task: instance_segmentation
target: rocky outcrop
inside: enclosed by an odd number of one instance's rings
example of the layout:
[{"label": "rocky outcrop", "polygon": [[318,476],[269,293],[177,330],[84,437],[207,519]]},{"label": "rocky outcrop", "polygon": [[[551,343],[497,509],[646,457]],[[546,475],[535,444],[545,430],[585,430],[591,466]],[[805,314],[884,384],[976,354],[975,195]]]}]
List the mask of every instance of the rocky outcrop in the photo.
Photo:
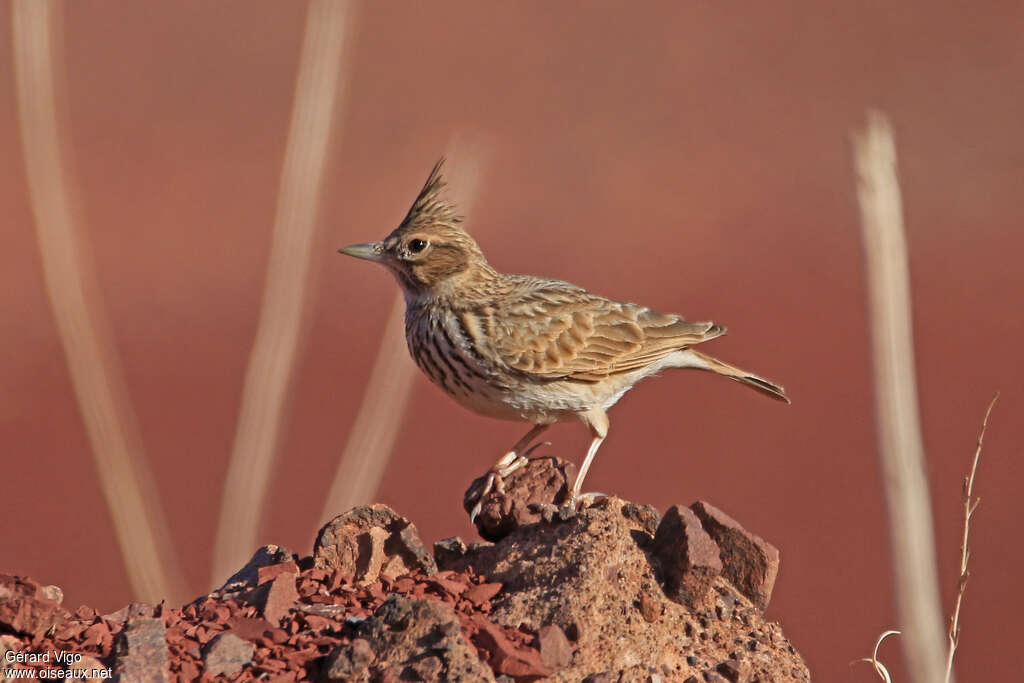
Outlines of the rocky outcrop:
[{"label": "rocky outcrop", "polygon": [[22,578],[0,575],[0,650],[28,653],[63,652],[82,654],[77,662],[18,662],[20,668],[106,668],[126,680],[193,681],[205,675],[224,675],[234,680],[395,682],[404,681],[715,682],[808,681],[808,669],[777,626],[763,617],[778,569],[778,551],[707,502],[672,506],[662,518],[654,508],[611,497],[600,498],[577,512],[559,508],[572,469],[551,458],[532,461],[485,501],[480,522],[494,542],[468,544],[456,538],[441,540],[430,553],[409,521],[382,505],[359,507],[335,518],[319,532],[312,556],[300,558],[285,548],[266,546],[221,588],[180,608],[135,604],[104,616],[85,606],[70,614],[59,606],[59,591]]}]

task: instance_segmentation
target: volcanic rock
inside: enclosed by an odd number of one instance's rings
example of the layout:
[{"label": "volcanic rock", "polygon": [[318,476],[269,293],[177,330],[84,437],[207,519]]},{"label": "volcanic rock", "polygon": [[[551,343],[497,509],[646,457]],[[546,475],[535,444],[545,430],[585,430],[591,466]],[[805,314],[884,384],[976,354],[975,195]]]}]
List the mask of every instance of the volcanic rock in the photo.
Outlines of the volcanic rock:
[{"label": "volcanic rock", "polygon": [[[504,491],[500,492],[497,487],[484,497],[480,512],[475,521],[478,533],[487,540],[496,541],[521,527],[542,521],[543,505],[547,504],[556,509],[564,504],[568,499],[570,487],[575,478],[576,468],[574,463],[551,457],[537,457],[504,479]],[[479,499],[479,493],[483,488],[487,475],[475,480],[466,491],[463,504],[467,512],[471,511]]]},{"label": "volcanic rock", "polygon": [[421,540],[415,527],[411,522],[384,505],[376,504],[356,508],[336,517],[321,528],[314,547],[313,563],[315,567],[333,570],[362,584],[370,584],[382,574],[391,581],[417,568],[430,575],[437,571],[436,562]]}]

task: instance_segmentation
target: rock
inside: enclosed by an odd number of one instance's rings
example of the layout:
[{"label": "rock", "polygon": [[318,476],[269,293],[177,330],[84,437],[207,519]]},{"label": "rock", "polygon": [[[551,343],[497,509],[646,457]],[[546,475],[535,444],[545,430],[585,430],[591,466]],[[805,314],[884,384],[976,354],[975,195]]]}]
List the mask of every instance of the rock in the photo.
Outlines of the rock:
[{"label": "rock", "polygon": [[779,568],[779,554],[776,548],[761,538],[747,531],[736,521],[709,503],[700,500],[691,506],[705,530],[716,542],[720,550],[723,576],[745,596],[763,611],[769,602]]},{"label": "rock", "polygon": [[12,631],[17,634],[36,636],[43,634],[53,626],[61,624],[67,616],[67,612],[61,608],[59,602],[46,596],[48,592],[32,579],[0,574],[0,629]]},{"label": "rock", "polygon": [[665,577],[665,593],[670,599],[695,608],[706,603],[713,582],[722,571],[722,563],[719,556],[719,549],[711,537],[702,527],[699,519],[690,509],[677,505],[669,508],[656,531],[652,547],[653,554],[657,557]]},{"label": "rock", "polygon": [[[21,641],[14,636],[7,634],[0,634],[0,669],[5,664],[13,661],[7,658],[7,652],[17,652],[23,649],[23,645]],[[0,677],[0,681],[4,680]]]},{"label": "rock", "polygon": [[336,570],[364,585],[373,582],[382,574],[392,580],[414,569],[419,569],[428,574],[436,574],[437,566],[433,556],[423,544],[414,525],[384,505],[377,504],[355,508],[336,517],[321,528],[314,547],[314,567]]},{"label": "rock", "polygon": [[266,632],[275,628],[268,620],[261,618],[254,618],[234,617],[228,621],[228,626],[231,633],[244,640],[253,641],[263,637]]},{"label": "rock", "polygon": [[499,583],[483,583],[469,587],[461,596],[479,607],[493,598],[501,591],[503,584]]},{"label": "rock", "polygon": [[434,555],[437,566],[441,569],[446,569],[449,565],[463,557],[467,551],[467,547],[460,537],[456,536],[440,540],[434,543]]},{"label": "rock", "polygon": [[731,683],[749,683],[751,676],[751,667],[749,663],[729,659],[717,665],[715,671],[725,679]]},{"label": "rock", "polygon": [[155,607],[147,603],[131,603],[114,612],[103,616],[104,620],[122,625],[131,618],[140,616],[145,617],[154,617]]},{"label": "rock", "polygon": [[[770,630],[761,613],[745,601],[735,604],[732,620],[715,619],[714,596],[737,592],[721,575],[712,577],[702,607],[708,618],[699,617],[692,607],[666,598],[661,583],[662,562],[649,535],[650,516],[622,509],[630,503],[610,496],[579,512],[574,519],[558,524],[536,524],[518,529],[493,545],[477,547],[451,567],[458,571],[470,570],[504,586],[490,601],[489,621],[508,628],[539,632],[544,626],[557,625],[575,646],[570,663],[563,669],[552,669],[551,680],[565,683],[606,671],[612,681],[647,681],[652,672],[670,671],[665,680],[684,680],[691,675],[703,682],[704,671],[723,661],[754,632],[764,643]],[[714,567],[716,548],[688,508],[679,507],[667,513],[660,524],[664,553],[680,553],[678,544],[667,543],[673,523],[684,538],[694,568]],[[780,642],[771,646],[773,662],[758,669],[764,680],[795,681],[789,670],[807,671],[802,659]]]},{"label": "rock", "polygon": [[148,617],[132,617],[126,624],[117,641],[114,670],[118,680],[127,683],[169,683],[171,679],[168,668],[169,660],[165,626],[161,619]]},{"label": "rock", "polygon": [[294,606],[299,597],[296,587],[296,573],[280,573],[273,580],[258,587],[245,595],[245,601],[259,609],[268,622],[273,625],[278,625],[283,617],[287,615]]},{"label": "rock", "polygon": [[621,677],[617,674],[609,672],[602,672],[588,675],[583,679],[583,683],[618,683]]},{"label": "rock", "polygon": [[257,587],[260,568],[290,562],[297,560],[297,555],[286,547],[274,545],[266,545],[258,549],[246,565],[227,580],[224,585],[215,592],[225,594],[240,593]]},{"label": "rock", "polygon": [[572,647],[561,628],[556,625],[549,625],[541,628],[538,633],[538,640],[541,662],[547,669],[558,670],[570,665],[572,658]]},{"label": "rock", "polygon": [[368,681],[370,676],[370,667],[376,657],[370,645],[365,639],[357,638],[350,643],[338,646],[327,658],[322,674],[322,680],[342,683]]},{"label": "rock", "polygon": [[91,678],[100,678],[95,672],[100,671],[108,671],[108,669],[101,661],[90,655],[83,654],[74,662],[67,666],[67,670],[71,672],[84,672],[75,676],[69,676],[65,678],[77,678],[87,680]]},{"label": "rock", "polygon": [[231,633],[224,633],[215,637],[205,648],[203,653],[204,673],[213,676],[223,675],[230,676],[235,674],[252,661],[256,646]]},{"label": "rock", "polygon": [[643,586],[638,601],[638,607],[643,617],[647,622],[653,623],[659,620],[665,609],[655,590],[649,583]]},{"label": "rock", "polygon": [[[415,665],[427,653],[439,661],[426,664],[425,668],[435,671],[436,677],[425,679],[455,682],[487,681],[494,682],[494,675],[489,667],[480,660],[474,648],[464,639],[459,618],[449,605],[433,600],[416,600],[393,595],[371,616],[358,625],[357,636],[367,644],[374,657],[368,657],[364,647],[359,653],[353,650],[331,653],[332,661],[340,672],[348,668],[368,671],[369,679],[386,679],[387,671],[396,670],[403,680],[410,680],[401,673],[407,669],[416,673]],[[359,678],[346,679],[342,677],[330,680],[364,680]]]},{"label": "rock", "polygon": [[652,505],[643,505],[635,503],[625,503],[622,508],[622,514],[628,519],[637,523],[653,538],[659,525],[661,517],[657,509]]},{"label": "rock", "polygon": [[543,665],[538,651],[517,646],[498,625],[486,621],[479,624],[480,629],[474,638],[474,643],[486,650],[490,654],[490,666],[496,673],[509,675],[518,681],[523,679],[530,680],[550,675],[550,671]]},{"label": "rock", "polygon": [[[474,521],[479,534],[487,540],[496,541],[524,526],[542,521],[543,515],[540,507],[530,505],[536,503],[560,506],[567,502],[571,483],[575,480],[576,464],[553,457],[540,457],[529,460],[527,465],[514,472],[504,479],[504,493],[493,490],[484,498],[480,513]],[[475,480],[466,491],[463,504],[467,512],[473,509],[486,480],[486,475]]]},{"label": "rock", "polygon": [[261,585],[273,580],[280,574],[291,574],[296,575],[299,573],[299,569],[295,561],[290,561],[262,566],[257,569],[257,585]]},{"label": "rock", "polygon": [[55,602],[57,605],[61,605],[63,600],[63,591],[59,586],[53,585],[47,585],[39,587],[39,597]]},{"label": "rock", "polygon": [[734,607],[737,599],[730,595],[721,595],[717,597],[715,610],[718,618],[722,620],[727,621],[732,618]]}]

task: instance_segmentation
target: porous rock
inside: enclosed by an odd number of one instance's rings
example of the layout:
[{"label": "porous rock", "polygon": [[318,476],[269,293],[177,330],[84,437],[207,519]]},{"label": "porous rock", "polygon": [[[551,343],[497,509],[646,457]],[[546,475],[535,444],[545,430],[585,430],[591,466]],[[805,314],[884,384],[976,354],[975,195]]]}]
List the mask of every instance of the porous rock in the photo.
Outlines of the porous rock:
[{"label": "porous rock", "polygon": [[[682,681],[693,675],[698,680],[732,655],[750,659],[749,653],[736,651],[734,640],[748,633],[763,641],[776,629],[744,599],[733,606],[739,617],[728,621],[714,618],[713,601],[704,609],[711,618],[700,617],[692,607],[665,599],[660,574],[661,562],[653,551],[649,532],[651,516],[623,510],[630,503],[610,496],[584,509],[567,522],[522,527],[493,545],[479,547],[454,564],[453,570],[471,569],[504,587],[492,600],[489,618],[500,625],[537,632],[549,625],[558,626],[575,646],[571,662],[564,668],[552,670],[547,680],[565,683],[587,680],[646,681],[654,671],[666,681]],[[774,646],[771,661],[751,661],[752,670],[765,680],[786,681],[810,679],[802,659],[786,645]],[[712,579],[708,595],[740,595],[721,575]],[[678,508],[677,519],[690,518],[692,532],[692,518]],[[709,547],[704,562],[714,565]],[[647,592],[646,605],[642,611],[639,604]]]},{"label": "porous rock", "polygon": [[359,682],[384,678],[392,671],[401,680],[425,680],[459,682],[494,681],[494,675],[489,667],[480,660],[475,650],[463,637],[460,621],[451,607],[436,601],[411,599],[392,595],[372,616],[364,620],[357,628],[357,638],[348,644],[340,646],[330,655],[325,671],[326,680]]},{"label": "porous rock", "polygon": [[382,575],[391,580],[416,568],[428,574],[436,573],[437,567],[433,556],[422,542],[414,525],[385,505],[375,504],[355,508],[333,519],[321,528],[314,547],[313,563],[315,567],[335,570],[363,585],[372,582]]},{"label": "porous rock", "polygon": [[[524,526],[542,521],[542,505],[562,506],[568,499],[570,487],[575,478],[576,468],[574,463],[553,457],[537,457],[529,460],[527,464],[504,478],[504,491],[499,491],[497,487],[484,497],[475,524],[479,534],[487,540],[496,541]],[[463,502],[466,512],[471,511],[476,504],[487,477],[486,475],[475,480],[467,490]]]},{"label": "porous rock", "polygon": [[436,563],[439,569],[444,569],[454,562],[462,558],[467,553],[467,547],[464,541],[460,537],[456,536],[439,540],[434,543],[434,555]]}]

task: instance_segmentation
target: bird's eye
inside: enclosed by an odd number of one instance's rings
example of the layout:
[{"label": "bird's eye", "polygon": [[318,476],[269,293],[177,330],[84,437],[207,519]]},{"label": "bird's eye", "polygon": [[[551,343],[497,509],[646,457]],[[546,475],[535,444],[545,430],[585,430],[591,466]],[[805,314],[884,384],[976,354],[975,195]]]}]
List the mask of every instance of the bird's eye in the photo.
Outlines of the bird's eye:
[{"label": "bird's eye", "polygon": [[414,239],[409,242],[408,247],[409,251],[413,253],[418,253],[422,251],[426,248],[427,244],[426,240],[418,239]]}]

